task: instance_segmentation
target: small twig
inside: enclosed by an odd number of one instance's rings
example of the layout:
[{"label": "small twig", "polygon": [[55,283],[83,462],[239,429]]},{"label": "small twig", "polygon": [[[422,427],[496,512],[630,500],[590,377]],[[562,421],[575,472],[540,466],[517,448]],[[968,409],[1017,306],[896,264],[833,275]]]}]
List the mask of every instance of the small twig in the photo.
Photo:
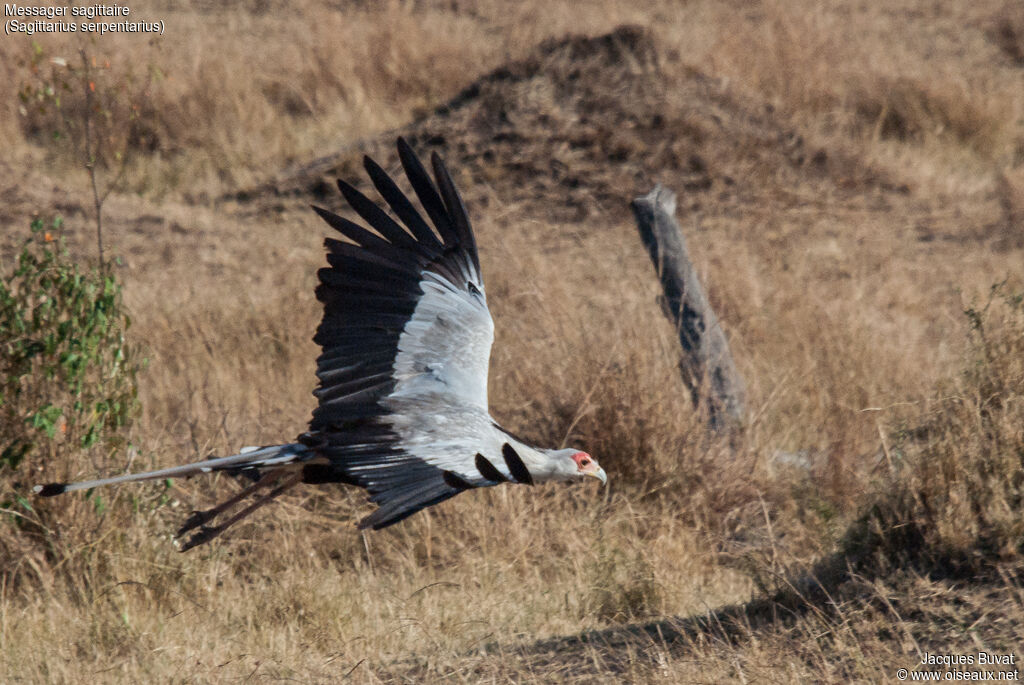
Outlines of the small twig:
[{"label": "small twig", "polygon": [[365,531],[360,531],[364,546],[367,560],[371,576],[374,575],[374,566],[370,549],[369,541]]},{"label": "small twig", "polygon": [[407,601],[411,599],[419,593],[424,591],[433,587],[441,586],[458,588],[462,587],[459,584],[447,581],[437,581],[424,586],[416,590],[407,597]]},{"label": "small twig", "polygon": [[104,256],[102,232],[102,206],[107,194],[101,198],[98,186],[96,168],[96,157],[92,139],[93,83],[91,76],[89,58],[85,48],[80,48],[79,52],[83,65],[85,78],[83,79],[86,103],[83,117],[85,132],[85,148],[84,152],[86,160],[85,166],[90,179],[96,216],[96,230],[99,268],[103,271],[106,267]]},{"label": "small twig", "polygon": [[889,468],[890,474],[895,474],[896,470],[888,443],[881,422],[876,420],[877,429],[881,444],[882,450]]},{"label": "small twig", "polygon": [[99,202],[104,203],[113,190],[118,186],[125,175],[127,170],[127,161],[128,157],[126,148],[121,155],[121,165],[118,172],[112,181],[108,184],[101,197]]},{"label": "small twig", "polygon": [[343,679],[346,679],[360,666],[367,660],[364,658],[358,661],[352,668],[343,675]]}]

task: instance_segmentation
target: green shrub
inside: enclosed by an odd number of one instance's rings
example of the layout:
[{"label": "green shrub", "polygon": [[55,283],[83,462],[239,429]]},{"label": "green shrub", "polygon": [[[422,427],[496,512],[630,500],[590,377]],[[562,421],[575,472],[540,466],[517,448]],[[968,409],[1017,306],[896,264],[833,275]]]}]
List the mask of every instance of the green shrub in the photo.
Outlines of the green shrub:
[{"label": "green shrub", "polygon": [[[59,218],[48,225],[36,219],[11,269],[0,279],[0,506],[9,522],[24,533],[37,534],[47,526],[25,495],[39,479],[56,480],[81,476],[88,464],[89,475],[112,466],[115,456],[123,454],[127,445],[128,429],[138,410],[136,374],[140,366],[137,355],[124,336],[131,323],[122,303],[121,288],[110,270],[83,269],[71,259],[60,233],[63,224]],[[0,548],[12,546],[0,525]],[[11,549],[0,549],[0,555],[10,558]]]}]

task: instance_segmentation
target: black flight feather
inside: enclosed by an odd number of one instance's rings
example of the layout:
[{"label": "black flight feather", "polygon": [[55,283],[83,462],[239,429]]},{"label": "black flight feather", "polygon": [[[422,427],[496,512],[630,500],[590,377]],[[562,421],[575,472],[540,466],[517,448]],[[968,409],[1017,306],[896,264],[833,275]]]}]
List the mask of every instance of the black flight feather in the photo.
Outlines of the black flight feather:
[{"label": "black flight feather", "polygon": [[440,192],[460,245],[470,257],[476,273],[480,274],[480,268],[476,243],[466,209],[458,192],[441,158],[435,152],[431,158]]},{"label": "black flight feather", "polygon": [[364,157],[364,166],[381,196],[417,239],[421,247],[429,251],[433,254],[439,254],[443,245],[438,241],[434,234],[409,200],[381,167],[369,157]]},{"label": "black flight feather", "polygon": [[420,244],[382,209],[359,191],[342,179],[338,179],[337,184],[351,208],[393,245],[413,249],[419,248]]},{"label": "black flight feather", "polygon": [[431,179],[412,149],[403,138],[398,138],[398,145],[399,155],[404,169],[414,191],[446,244],[454,244],[457,238],[446,208]]},{"label": "black flight feather", "polygon": [[443,474],[445,483],[454,488],[460,490],[470,489],[476,487],[456,473],[447,469]]},{"label": "black flight feather", "polygon": [[372,253],[386,255],[393,251],[394,247],[391,243],[365,229],[357,224],[314,204],[312,207],[330,226]]},{"label": "black flight feather", "polygon": [[508,482],[508,478],[503,475],[494,465],[481,454],[477,453],[475,459],[475,464],[478,471],[485,479],[497,483]]},{"label": "black flight feather", "polygon": [[521,458],[515,450],[509,443],[505,443],[502,448],[502,453],[510,472],[517,482],[524,484],[533,485],[533,478]]}]

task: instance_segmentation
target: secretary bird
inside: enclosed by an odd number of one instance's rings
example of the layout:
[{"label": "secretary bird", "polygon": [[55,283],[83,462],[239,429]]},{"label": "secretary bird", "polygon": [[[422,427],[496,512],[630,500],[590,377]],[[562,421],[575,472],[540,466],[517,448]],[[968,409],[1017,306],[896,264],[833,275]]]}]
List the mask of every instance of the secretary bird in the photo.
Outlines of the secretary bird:
[{"label": "secretary bird", "polygon": [[[318,401],[308,429],[292,443],[245,449],[239,454],[155,471],[76,483],[53,483],[34,487],[37,494],[48,496],[105,485],[222,471],[249,476],[255,482],[212,509],[191,514],[176,536],[195,531],[181,546],[182,552],[211,539],[297,483],[344,483],[365,488],[378,508],[358,523],[359,528],[381,529],[469,489],[508,483],[524,484],[595,477],[605,484],[607,474],[588,453],[574,449],[542,449],[531,446],[501,428],[488,413],[487,378],[494,326],[487,305],[475,239],[464,204],[441,158],[432,154],[433,181],[405,139],[396,141],[401,165],[434,230],[386,172],[367,156],[363,167],[398,221],[345,181],[336,181],[347,203],[376,233],[322,208],[313,209],[350,242],[326,238],[328,267],[319,270],[316,294],[325,312],[314,339],[323,349],[317,361]],[[259,493],[252,502],[217,525],[207,525],[251,495]]]}]

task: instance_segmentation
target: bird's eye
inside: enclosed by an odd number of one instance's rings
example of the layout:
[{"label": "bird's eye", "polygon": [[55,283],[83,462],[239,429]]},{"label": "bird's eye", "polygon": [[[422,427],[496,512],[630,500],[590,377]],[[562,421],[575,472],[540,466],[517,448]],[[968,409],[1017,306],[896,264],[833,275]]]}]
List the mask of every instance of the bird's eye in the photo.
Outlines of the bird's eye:
[{"label": "bird's eye", "polygon": [[590,460],[586,459],[582,459],[579,463],[580,467],[584,467],[590,464]]}]

